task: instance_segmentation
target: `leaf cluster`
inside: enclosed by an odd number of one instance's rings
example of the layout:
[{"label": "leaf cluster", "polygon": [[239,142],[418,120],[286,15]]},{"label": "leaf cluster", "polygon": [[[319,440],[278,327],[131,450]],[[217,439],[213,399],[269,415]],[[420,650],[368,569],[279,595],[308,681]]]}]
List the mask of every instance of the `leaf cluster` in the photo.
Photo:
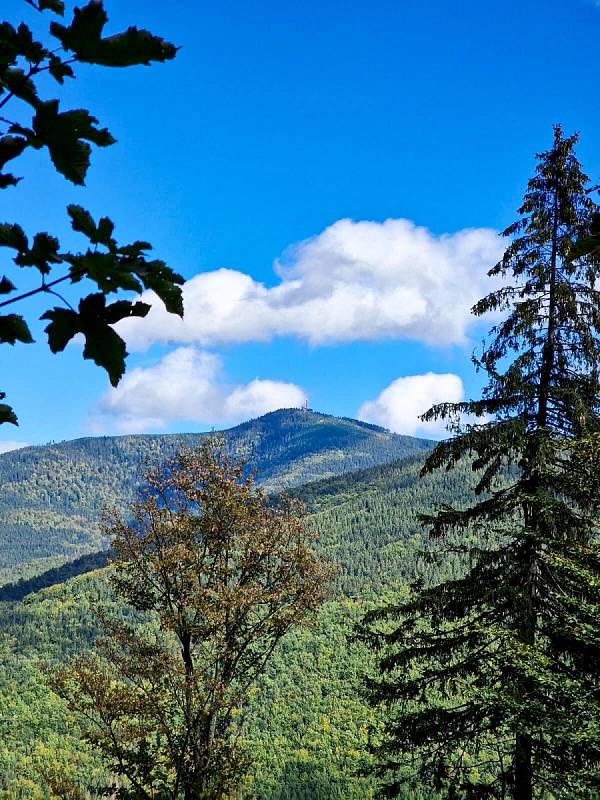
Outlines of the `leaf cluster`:
[{"label": "leaf cluster", "polygon": [[[47,75],[59,88],[75,77],[75,65],[83,63],[107,67],[123,67],[167,61],[175,57],[177,48],[156,35],[133,26],[120,33],[105,35],[108,18],[102,1],[91,0],[85,6],[74,8],[70,24],[50,21],[47,43],[39,40],[27,23],[0,22],[0,131],[0,190],[16,186],[21,178],[5,169],[30,149],[47,152],[56,171],[75,185],[84,185],[93,147],[108,147],[117,141],[87,108],[62,109],[59,98],[45,95],[48,86]],[[57,238],[46,232],[37,233],[30,243],[20,224],[6,223],[0,224],[0,246],[15,250],[14,264],[19,268],[35,268],[41,276],[38,288],[17,294],[15,272],[0,278],[1,308],[44,292],[58,297],[64,305],[47,310],[41,317],[51,322],[46,329],[51,352],[60,352],[73,337],[81,333],[85,339],[84,356],[106,370],[113,385],[117,384],[125,369],[126,346],[112,326],[128,316],[145,316],[150,308],[145,303],[122,300],[107,305],[106,296],[112,292],[152,290],[164,303],[169,312],[182,315],[181,278],[163,262],[146,258],[151,244],[141,241],[119,247],[113,236],[113,222],[106,216],[97,222],[80,206],[67,207],[73,229],[87,237],[91,245],[84,253],[61,252]],[[0,344],[31,343],[33,339],[25,317],[15,314],[0,315]],[[98,290],[81,298],[76,311],[56,290],[57,283],[78,283],[85,279],[93,282]],[[63,0],[26,0],[35,10],[63,18],[66,11]],[[10,406],[0,404],[0,422],[18,423]],[[68,270],[56,279],[54,273],[62,265]],[[11,119],[4,109],[10,103]]]}]

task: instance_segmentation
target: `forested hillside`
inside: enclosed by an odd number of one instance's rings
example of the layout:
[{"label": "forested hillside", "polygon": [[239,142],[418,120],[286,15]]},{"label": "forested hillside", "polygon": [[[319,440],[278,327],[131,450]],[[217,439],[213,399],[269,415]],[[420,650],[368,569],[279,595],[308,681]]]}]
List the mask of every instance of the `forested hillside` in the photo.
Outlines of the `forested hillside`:
[{"label": "forested hillside", "polygon": [[[106,543],[102,541],[97,525],[102,507],[113,504],[123,508],[130,502],[144,463],[160,461],[182,447],[196,445],[206,434],[147,435],[89,438],[14,451],[0,456],[0,479],[3,489],[0,501],[0,584],[19,577],[28,577],[58,566],[66,560],[101,549]],[[293,486],[322,477],[358,470],[428,449],[431,443],[424,440],[392,434],[377,426],[296,409],[287,409],[268,414],[224,432],[228,447],[233,454],[246,458],[250,467],[256,470],[258,481],[270,490]]]},{"label": "forested hillside", "polygon": [[[318,549],[325,559],[339,567],[335,585],[336,591],[350,597],[371,596],[391,587],[403,585],[418,573],[432,579],[441,576],[439,567],[425,561],[419,555],[427,543],[418,519],[418,512],[437,503],[460,502],[467,499],[472,474],[465,468],[455,470],[452,474],[441,473],[420,478],[419,472],[424,456],[414,455],[389,464],[307,484],[291,492],[305,503],[312,527],[318,534]],[[73,576],[95,570],[107,565],[107,550],[84,556],[25,580],[15,581],[0,588],[0,600],[16,600],[45,587],[64,582]],[[458,559],[445,554],[443,576],[452,575],[459,567]]]},{"label": "forested hillside", "polygon": [[458,558],[445,554],[441,565],[422,558],[424,548],[432,549],[417,516],[424,510],[431,509],[434,505],[452,502],[459,504],[467,499],[473,481],[472,472],[464,465],[451,473],[442,472],[420,478],[423,456],[411,456],[394,463],[305,485],[294,493],[306,503],[312,525],[319,535],[318,547],[328,561],[340,565],[335,590],[351,597],[370,596],[404,585],[418,574],[429,582],[456,572],[461,567]]},{"label": "forested hillside", "polygon": [[[360,602],[342,599],[325,604],[315,625],[292,633],[279,647],[255,693],[246,724],[247,746],[255,763],[244,799],[279,800],[367,800],[373,796],[373,780],[357,774],[370,762],[366,744],[377,728],[377,716],[366,704],[359,689],[361,678],[370,667],[371,657],[362,645],[351,640],[354,623],[366,607]],[[0,653],[0,702],[7,734],[0,743],[0,798],[30,800],[46,797],[43,790],[49,777],[58,770],[85,785],[97,786],[107,777],[79,737],[76,721],[67,713],[61,701],[48,691],[38,664],[39,659],[52,665],[69,655],[89,647],[98,631],[98,610],[108,608],[112,614],[121,612],[111,599],[105,571],[79,577],[29,598],[25,603],[0,605]],[[426,797],[407,784],[406,800]]]},{"label": "forested hillside", "polygon": [[[471,475],[464,470],[418,478],[423,456],[411,456],[394,463],[311,483],[293,492],[307,504],[311,524],[319,533],[318,548],[324,558],[339,565],[331,602],[324,607],[315,626],[294,632],[278,649],[254,697],[247,725],[247,739],[255,764],[246,797],[267,800],[360,800],[373,796],[373,781],[358,774],[369,763],[368,738],[377,734],[377,717],[364,701],[359,690],[361,679],[370,668],[371,656],[361,644],[352,641],[353,625],[379,592],[401,587],[419,571],[432,581],[459,570],[460,564],[446,557],[438,564],[424,563],[421,552],[427,542],[417,518],[418,511],[437,503],[466,498]],[[76,725],[68,721],[62,704],[45,690],[40,672],[31,665],[39,658],[55,663],[80,650],[88,649],[99,632],[98,609],[108,607],[112,613],[122,613],[110,596],[106,570],[95,570],[101,561],[96,556],[65,567],[93,571],[28,596],[25,601],[0,603],[1,640],[4,651],[1,704],[13,718],[11,740],[0,751],[0,768],[7,792],[20,790],[29,781],[43,786],[42,774],[51,758],[77,775],[100,781],[101,773],[78,738]],[[35,718],[37,747],[33,754],[30,749],[31,727]],[[406,798],[425,797],[407,783]],[[34,790],[23,788],[22,798],[35,798]],[[54,580],[67,576],[59,571]]]}]

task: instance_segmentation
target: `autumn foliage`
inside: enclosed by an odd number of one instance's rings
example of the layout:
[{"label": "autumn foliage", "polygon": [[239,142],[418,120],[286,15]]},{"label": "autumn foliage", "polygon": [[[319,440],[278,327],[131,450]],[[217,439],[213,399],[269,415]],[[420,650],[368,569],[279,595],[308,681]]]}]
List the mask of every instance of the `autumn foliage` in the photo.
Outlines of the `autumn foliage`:
[{"label": "autumn foliage", "polygon": [[272,502],[245,472],[244,465],[229,458],[219,443],[209,442],[199,449],[180,453],[174,460],[147,473],[145,487],[128,520],[116,513],[107,514],[104,529],[112,535],[115,554],[112,579],[115,592],[140,617],[133,622],[105,620],[106,635],[92,654],[83,654],[63,669],[53,681],[54,687],[87,721],[87,735],[121,779],[114,788],[119,798],[229,798],[245,776],[247,757],[242,744],[248,695],[281,638],[293,627],[312,615],[323,600],[331,569],[320,564],[310,549],[311,539],[297,501],[285,498]]}]

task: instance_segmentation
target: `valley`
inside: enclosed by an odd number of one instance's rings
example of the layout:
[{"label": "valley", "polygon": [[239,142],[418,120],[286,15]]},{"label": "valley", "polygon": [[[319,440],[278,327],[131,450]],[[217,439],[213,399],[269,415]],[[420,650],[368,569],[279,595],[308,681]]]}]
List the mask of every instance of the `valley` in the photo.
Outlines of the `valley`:
[{"label": "valley", "polygon": [[[361,697],[360,683],[372,665],[372,657],[353,637],[354,625],[380,595],[403,590],[411,579],[424,572],[430,581],[457,573],[460,562],[444,557],[437,566],[422,560],[427,542],[417,518],[418,511],[437,502],[466,499],[470,480],[466,470],[420,479],[419,470],[430,442],[395,435],[353,421],[295,411],[272,413],[226,433],[229,449],[249,455],[260,482],[271,491],[286,489],[305,503],[311,528],[318,533],[317,551],[325,561],[338,565],[332,591],[315,624],[292,632],[278,648],[248,710],[246,739],[254,764],[245,797],[269,800],[359,800],[372,797],[374,783],[360,774],[369,761],[368,740],[377,730],[377,717]],[[100,632],[98,610],[120,616],[125,610],[115,603],[107,578],[105,551],[64,561],[73,553],[74,541],[65,535],[76,516],[84,521],[79,545],[84,552],[104,543],[94,531],[103,501],[127,506],[135,487],[134,475],[143,457],[163,458],[181,445],[194,446],[197,436],[91,439],[8,454],[0,468],[12,478],[13,498],[19,498],[21,512],[30,496],[42,520],[46,504],[49,519],[37,530],[30,519],[26,541],[19,545],[18,528],[11,529],[14,559],[12,578],[0,591],[0,647],[2,666],[0,707],[7,734],[0,748],[0,798],[43,796],[50,763],[58,764],[70,779],[99,784],[108,777],[79,736],[76,724],[58,698],[47,691],[42,672],[89,648]],[[28,542],[38,536],[43,557],[65,562],[45,571],[43,558],[27,561]],[[65,484],[78,474],[78,488],[69,494],[61,488],[61,474]],[[52,490],[50,463],[58,476],[55,495]],[[422,797],[407,782],[407,797]],[[7,495],[2,513],[9,516]],[[64,520],[60,528],[52,513]]]}]

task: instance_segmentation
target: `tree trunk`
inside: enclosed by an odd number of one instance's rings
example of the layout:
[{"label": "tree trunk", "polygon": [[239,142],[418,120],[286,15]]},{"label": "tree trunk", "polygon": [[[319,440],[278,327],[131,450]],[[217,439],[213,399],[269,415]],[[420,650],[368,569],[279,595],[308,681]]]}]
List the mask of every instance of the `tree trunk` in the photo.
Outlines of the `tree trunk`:
[{"label": "tree trunk", "polygon": [[[185,711],[187,731],[188,738],[190,734],[193,714],[192,699],[192,683],[194,675],[194,665],[191,647],[192,640],[189,630],[180,634],[180,640],[182,645],[182,649],[181,653],[185,671],[185,686],[186,704]],[[183,776],[183,787],[184,800],[194,800],[194,792],[193,788],[190,784],[190,777],[188,773]]]},{"label": "tree trunk", "polygon": [[532,742],[531,736],[527,734],[519,734],[516,736],[515,749],[514,782],[514,800],[532,800],[533,796]]},{"label": "tree trunk", "polygon": [[[514,771],[514,800],[533,800],[533,746],[531,734],[524,732],[517,732],[515,736],[515,746],[513,767]],[[527,588],[527,605],[524,610],[519,638],[527,645],[534,645],[536,621],[534,604],[535,590],[535,584],[529,581]],[[526,699],[531,690],[530,683],[526,680],[519,685],[518,690],[522,694],[522,699]],[[529,573],[532,578],[535,570],[535,563],[532,559],[530,563]]]},{"label": "tree trunk", "polygon": [[[534,646],[536,641],[537,615],[536,607],[539,589],[539,568],[535,543],[529,541],[523,556],[525,570],[523,592],[518,633],[520,641],[529,646]],[[513,762],[514,800],[533,800],[533,741],[529,733],[518,730],[515,735],[515,746]],[[525,529],[538,534],[541,523],[535,506],[528,502],[523,507]],[[516,688],[525,702],[525,714],[527,714],[527,698],[531,691],[531,681],[525,678]],[[540,478],[535,475],[528,478],[527,484],[533,496]],[[529,454],[532,464],[537,462],[537,446],[534,441]]]},{"label": "tree trunk", "polygon": [[[545,341],[542,350],[537,415],[536,422],[537,428],[543,430],[548,424],[548,418],[550,395],[555,358],[556,297],[557,287],[558,245],[560,210],[558,196],[559,175],[556,175],[552,211],[552,229],[548,284],[549,292],[548,319]],[[517,732],[515,736],[514,768],[514,800],[533,800],[533,745],[530,733]],[[535,645],[537,624],[536,613],[536,605],[538,588],[538,567],[535,549],[527,554],[527,575],[519,637],[524,644]],[[539,480],[537,469],[540,460],[539,449],[539,442],[534,434],[533,445],[527,461],[527,469],[530,473],[528,482],[533,495]],[[541,532],[542,524],[536,509],[527,502],[524,507],[525,528],[537,534]],[[519,688],[525,698],[529,689],[527,682]]]}]

